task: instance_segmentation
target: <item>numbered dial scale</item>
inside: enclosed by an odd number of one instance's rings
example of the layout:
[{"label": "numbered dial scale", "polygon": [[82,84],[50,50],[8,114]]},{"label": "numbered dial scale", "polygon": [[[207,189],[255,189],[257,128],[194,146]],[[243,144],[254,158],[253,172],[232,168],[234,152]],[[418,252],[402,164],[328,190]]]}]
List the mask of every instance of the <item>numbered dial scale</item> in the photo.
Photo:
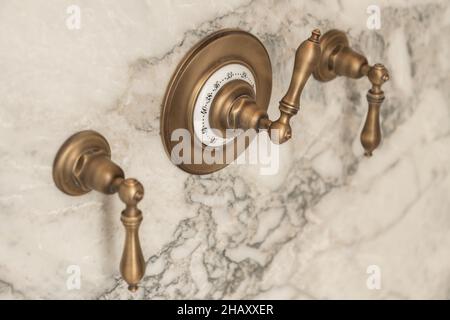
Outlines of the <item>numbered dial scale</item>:
[{"label": "numbered dial scale", "polygon": [[[242,30],[226,29],[215,33],[204,39],[190,50],[178,66],[168,86],[162,108],[161,119],[161,137],[167,153],[171,157],[173,148],[183,141],[176,133],[172,138],[172,133],[178,129],[184,129],[189,132],[190,148],[184,148],[182,152],[191,152],[190,159],[194,159],[194,153],[202,154],[206,148],[215,148],[214,152],[218,153],[219,159],[224,150],[224,146],[232,143],[236,136],[222,136],[211,126],[210,113],[216,95],[224,85],[232,81],[239,80],[247,82],[255,92],[257,105],[267,110],[270,98],[272,84],[271,65],[269,57],[263,45],[256,37]],[[211,164],[192,160],[177,164],[182,170],[195,174],[205,174],[213,172],[225,167],[228,163],[215,163]],[[245,148],[234,151],[235,159]],[[190,157],[182,157],[186,159]]]},{"label": "numbered dial scale", "polygon": [[193,119],[195,136],[204,144],[211,147],[219,147],[229,143],[237,136],[235,134],[225,138],[215,130],[212,127],[210,121],[210,114],[212,103],[216,95],[224,85],[232,81],[237,80],[247,81],[256,93],[255,79],[251,71],[246,66],[238,64],[230,64],[222,67],[216,71],[210,76],[201,89],[199,94],[195,102]]}]

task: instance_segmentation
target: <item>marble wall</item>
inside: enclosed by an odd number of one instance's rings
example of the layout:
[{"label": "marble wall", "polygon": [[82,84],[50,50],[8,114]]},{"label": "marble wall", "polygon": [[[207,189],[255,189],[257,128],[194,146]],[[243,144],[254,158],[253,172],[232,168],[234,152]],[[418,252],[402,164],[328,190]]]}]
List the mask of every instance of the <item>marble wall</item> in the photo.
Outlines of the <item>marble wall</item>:
[{"label": "marble wall", "polygon": [[[450,7],[448,1],[357,1],[243,0],[221,1],[193,0],[95,0],[62,0],[22,1],[0,0],[0,299],[86,299],[249,298],[253,299],[380,298],[450,298],[450,89]],[[289,83],[295,49],[317,26],[323,31],[333,28],[345,29],[356,49],[363,51],[371,62],[383,62],[390,70],[392,79],[384,86],[387,98],[382,108],[383,143],[371,159],[364,158],[358,135],[367,109],[365,95],[370,83],[340,78],[325,84],[310,79],[305,89],[302,110],[293,122],[293,139],[281,147],[281,168],[276,176],[261,176],[255,166],[231,166],[217,173],[203,177],[188,175],[172,165],[164,153],[159,134],[159,114],[165,87],[177,63],[192,45],[211,32],[227,27],[241,28],[257,35],[268,49],[273,66],[272,118],[278,114],[277,103]],[[141,206],[145,217],[140,232],[147,268],[142,288],[135,294],[129,294],[118,270],[124,232],[118,217],[122,206],[118,198],[91,193],[82,197],[68,197],[56,189],[51,177],[52,161],[59,146],[71,133],[86,129],[98,130],[110,141],[114,159],[129,175],[141,179],[147,191]],[[381,7],[381,29],[371,31],[366,25],[367,7],[373,3]],[[81,9],[80,29],[68,29],[66,9],[73,4]],[[381,288],[372,290],[367,287],[369,265],[380,271]],[[77,266],[81,273],[81,288],[68,290],[71,266]]]}]

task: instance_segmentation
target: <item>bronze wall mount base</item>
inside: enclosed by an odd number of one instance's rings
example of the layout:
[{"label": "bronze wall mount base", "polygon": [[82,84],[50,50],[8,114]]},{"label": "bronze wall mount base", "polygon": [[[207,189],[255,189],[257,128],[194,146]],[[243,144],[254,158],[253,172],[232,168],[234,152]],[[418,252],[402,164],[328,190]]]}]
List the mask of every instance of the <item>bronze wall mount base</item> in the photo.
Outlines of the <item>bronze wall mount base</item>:
[{"label": "bronze wall mount base", "polygon": [[56,185],[62,192],[72,196],[79,196],[94,190],[107,194],[113,194],[117,192],[120,198],[126,207],[121,214],[121,220],[125,228],[125,240],[123,252],[120,264],[120,269],[122,276],[128,284],[129,291],[136,291],[145,271],[145,262],[140,244],[138,230],[143,218],[142,213],[137,207],[144,195],[144,189],[141,183],[135,179],[129,178],[125,179],[123,170],[111,160],[111,151],[107,140],[97,132],[88,130],[79,132],[68,138],[60,148],[53,163],[53,178]]}]

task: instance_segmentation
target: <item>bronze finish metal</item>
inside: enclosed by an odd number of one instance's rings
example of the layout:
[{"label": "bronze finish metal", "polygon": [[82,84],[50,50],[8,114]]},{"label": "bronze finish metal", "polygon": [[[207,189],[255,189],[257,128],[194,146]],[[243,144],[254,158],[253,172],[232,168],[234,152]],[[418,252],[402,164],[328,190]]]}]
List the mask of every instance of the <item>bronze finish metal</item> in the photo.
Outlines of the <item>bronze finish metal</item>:
[{"label": "bronze finish metal", "polygon": [[[295,59],[294,68],[289,88],[287,92],[280,102],[279,106],[280,112],[279,119],[269,125],[269,132],[272,140],[279,143],[283,143],[290,139],[292,135],[289,122],[291,117],[298,113],[300,106],[300,99],[304,86],[319,62],[320,52],[319,41],[320,35],[320,31],[317,29],[312,31],[310,38],[302,43],[298,48],[296,52]],[[277,130],[278,137],[274,138],[273,131]]]},{"label": "bronze finish metal", "polygon": [[319,65],[314,72],[314,77],[320,81],[329,81],[333,79],[337,76],[344,76],[355,79],[367,76],[372,86],[367,93],[368,109],[367,117],[360,137],[366,156],[371,156],[374,149],[376,149],[380,143],[381,139],[381,132],[379,119],[380,111],[380,107],[385,97],[381,87],[383,83],[389,80],[389,71],[381,64],[369,65],[367,59],[362,55],[356,52],[349,47],[349,42],[344,32],[337,30],[330,30],[322,36],[320,40],[321,54]]},{"label": "bronze finish metal", "polygon": [[[229,63],[240,63],[251,69],[257,81],[256,93],[248,83],[242,80],[235,80],[224,85],[216,95],[211,105],[209,121],[212,127],[223,133],[228,129],[241,129],[268,130],[272,141],[276,143],[284,143],[292,137],[290,120],[300,109],[300,98],[305,85],[312,73],[318,81],[329,81],[340,75],[356,79],[367,76],[372,85],[367,94],[369,106],[367,118],[361,134],[361,141],[367,155],[371,155],[373,150],[379,145],[381,138],[379,119],[379,109],[385,95],[380,86],[390,78],[387,69],[381,64],[369,66],[365,57],[351,49],[345,33],[333,29],[320,38],[320,31],[315,29],[307,40],[301,43],[296,52],[293,72],[289,88],[279,104],[280,114],[279,118],[273,122],[268,118],[267,111],[271,88],[271,70],[269,57],[262,44],[251,34],[238,30],[224,30],[213,34],[202,41],[189,52],[178,67],[168,87],[161,115],[161,135],[168,154],[174,148],[169,136],[175,128],[187,128],[194,138],[192,123],[192,111],[198,92],[211,73],[219,67]],[[203,162],[198,165],[178,165],[181,169],[194,174],[211,173],[224,167],[228,164],[212,165]],[[200,146],[193,137],[192,145]]]},{"label": "bronze finish metal", "polygon": [[[256,90],[258,94],[255,98],[260,109],[267,110],[270,98],[272,86],[272,73],[270,60],[264,45],[254,36],[244,31],[236,29],[225,29],[210,35],[197,44],[187,53],[178,66],[169,83],[162,106],[161,117],[161,138],[166,151],[170,157],[173,148],[179,141],[171,141],[171,133],[177,129],[185,129],[189,131],[191,136],[191,146],[192,158],[195,151],[202,151],[207,147],[195,138],[193,126],[193,111],[195,102],[200,90],[208,78],[218,69],[228,64],[239,63],[250,69],[255,79]],[[223,168],[228,164],[208,164],[204,163],[198,164],[183,164],[177,165],[186,172],[196,174],[208,174]],[[236,157],[246,148],[242,148],[234,152]],[[216,123],[227,123],[227,119],[215,120]],[[216,114],[225,114],[217,110]],[[246,93],[254,96],[252,92]],[[223,151],[216,149],[219,153]]]},{"label": "bronze finish metal", "polygon": [[137,207],[138,202],[142,200],[145,191],[142,184],[135,179],[125,179],[123,170],[112,161],[110,148],[106,138],[94,131],[81,131],[70,137],[60,148],[53,163],[53,178],[56,185],[60,190],[69,195],[75,196],[84,194],[92,190],[96,190],[105,194],[113,194],[118,192],[119,197],[126,206],[121,215],[121,219],[126,231],[124,248],[120,265],[121,274],[127,283],[130,291],[136,291],[145,271],[145,262],[139,240],[138,230],[142,220],[142,213]]},{"label": "bronze finish metal", "polygon": [[[223,117],[214,123],[227,123],[229,129],[254,129],[256,130],[265,129],[269,130],[269,134],[273,142],[281,144],[285,142],[291,138],[290,118],[298,112],[300,103],[300,97],[306,83],[319,61],[320,55],[319,39],[320,35],[320,30],[313,30],[310,38],[300,44],[296,52],[293,73],[288,91],[279,103],[280,115],[276,121],[270,121],[265,109],[259,107],[257,102],[252,94],[244,93],[237,97],[230,104],[227,99],[223,99],[223,95],[231,95],[230,91],[234,93],[238,91],[235,84],[228,84],[216,97],[214,103],[214,107],[227,111],[217,115]],[[228,119],[224,118],[228,114]]]}]

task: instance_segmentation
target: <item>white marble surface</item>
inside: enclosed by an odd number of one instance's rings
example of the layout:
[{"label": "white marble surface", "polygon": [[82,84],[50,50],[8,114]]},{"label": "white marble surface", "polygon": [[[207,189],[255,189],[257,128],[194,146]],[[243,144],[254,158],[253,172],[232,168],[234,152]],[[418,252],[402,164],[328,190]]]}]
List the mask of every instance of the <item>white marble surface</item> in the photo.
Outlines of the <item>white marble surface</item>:
[{"label": "white marble surface", "polygon": [[[214,1],[200,0],[18,1],[0,0],[0,298],[26,299],[235,298],[388,298],[450,298],[450,106],[450,63],[450,10],[448,1],[380,1],[382,25],[379,31],[366,28],[367,7],[372,1]],[[174,167],[165,156],[159,136],[159,113],[165,87],[178,61],[191,46],[209,33],[225,27],[238,27],[256,34],[267,47],[273,64],[274,84],[270,115],[277,116],[277,102],[288,86],[296,46],[307,37],[313,28],[346,30],[356,48],[366,53],[371,62],[383,62],[390,69],[392,79],[385,87],[387,98],[382,108],[384,141],[371,160],[363,158],[358,136],[367,107],[364,95],[369,82],[341,79],[325,84],[310,79],[304,91],[302,112],[293,121],[293,139],[281,148],[281,170],[277,176],[261,176],[254,167],[232,166],[216,174],[203,177],[191,176]],[[147,189],[142,205],[145,217],[141,230],[142,245],[148,264],[143,286],[134,296],[128,293],[117,271],[124,234],[119,220],[120,200],[94,193],[81,197],[69,197],[56,190],[51,177],[51,165],[57,148],[70,134],[83,129],[95,129],[110,140],[114,158],[130,176],[138,177]],[[68,30],[66,7],[75,4],[81,6],[81,30]],[[67,269],[71,264],[81,267],[81,290],[67,290]],[[377,265],[381,270],[381,290],[369,290],[366,285],[368,265]]]}]

